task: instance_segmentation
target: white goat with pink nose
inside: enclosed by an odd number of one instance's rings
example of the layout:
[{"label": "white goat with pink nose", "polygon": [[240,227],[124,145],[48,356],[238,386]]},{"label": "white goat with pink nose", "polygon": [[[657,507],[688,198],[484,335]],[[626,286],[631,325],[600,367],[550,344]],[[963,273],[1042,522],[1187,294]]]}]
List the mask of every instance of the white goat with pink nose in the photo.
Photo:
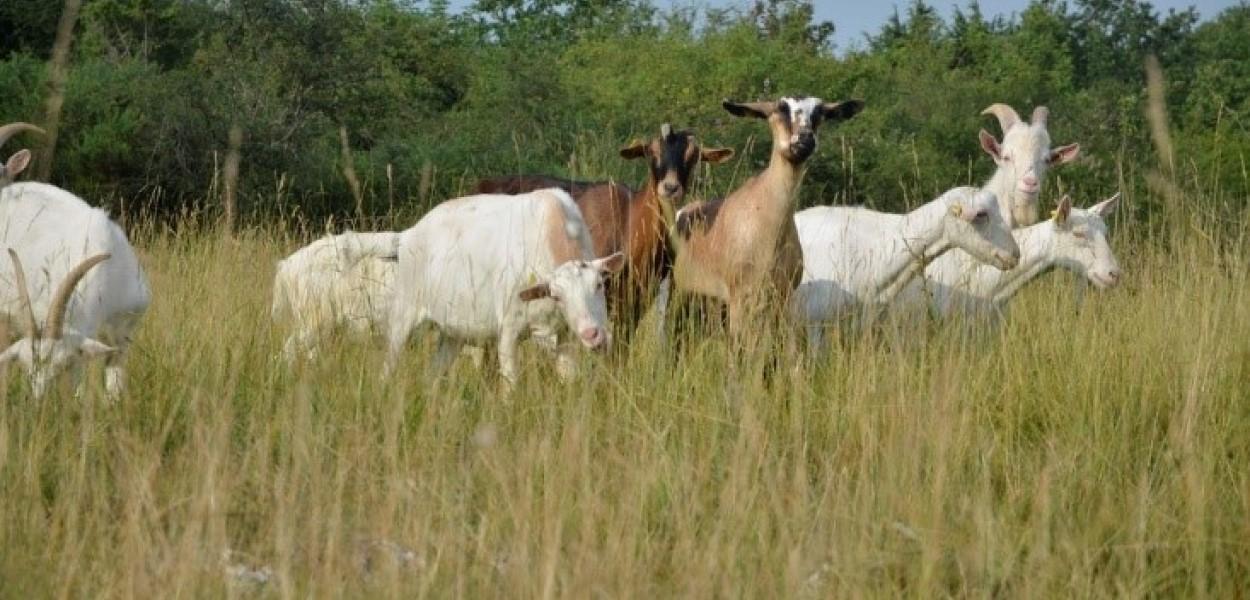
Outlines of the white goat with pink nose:
[{"label": "white goat with pink nose", "polygon": [[562,377],[572,374],[572,344],[559,344],[560,335],[567,327],[585,349],[604,350],[611,343],[604,294],[604,279],[624,266],[624,254],[594,259],[589,231],[575,202],[565,191],[552,188],[516,195],[479,195],[450,200],[434,208],[400,236],[391,317],[386,373],[391,373],[412,329],[425,321],[436,325],[441,332],[436,365],[440,370],[465,345],[496,341],[501,374],[508,386],[516,381],[516,343],[527,333],[549,349],[558,351],[557,367]]},{"label": "white goat with pink nose", "polygon": [[1022,120],[1013,108],[1005,104],[995,103],[985,109],[982,114],[996,116],[1003,131],[1003,139],[1001,144],[988,132],[982,129],[979,135],[982,149],[993,158],[999,168],[982,187],[997,196],[1002,216],[1011,229],[1035,224],[1039,219],[1038,200],[1046,171],[1051,167],[1070,162],[1079,155],[1079,144],[1074,143],[1052,149],[1047,124],[1049,112],[1045,106],[1039,106],[1034,109],[1031,124]]}]

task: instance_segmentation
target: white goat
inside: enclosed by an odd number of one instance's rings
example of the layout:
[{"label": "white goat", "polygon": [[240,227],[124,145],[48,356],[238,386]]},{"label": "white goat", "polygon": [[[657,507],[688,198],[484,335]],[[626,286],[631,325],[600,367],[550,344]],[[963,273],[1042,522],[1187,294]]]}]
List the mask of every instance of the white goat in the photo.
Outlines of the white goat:
[{"label": "white goat", "polygon": [[362,233],[347,232],[318,239],[278,262],[274,282],[271,312],[275,321],[290,323],[293,329],[286,339],[283,355],[287,362],[293,361],[301,352],[308,358],[315,356],[317,342],[336,326],[343,326],[353,333],[358,334],[384,330],[390,311],[391,289],[394,277],[399,237],[395,232]]},{"label": "white goat", "polygon": [[1014,269],[1003,271],[987,268],[963,252],[950,252],[937,259],[926,268],[923,278],[915,280],[898,299],[898,304],[918,308],[928,305],[933,314],[943,317],[959,312],[970,317],[993,317],[1002,312],[1013,295],[1023,286],[1052,267],[1060,267],[1085,277],[1101,289],[1113,287],[1119,282],[1120,268],[1108,241],[1105,220],[1115,209],[1120,199],[1116,195],[1087,209],[1074,208],[1069,197],[1063,197],[1051,219],[1012,232],[1021,251],[1021,261]]},{"label": "white goat", "polygon": [[993,158],[998,168],[983,187],[997,196],[1002,215],[1009,227],[1014,228],[1030,225],[1038,221],[1038,198],[1047,168],[1073,161],[1079,153],[1079,144],[1071,144],[1052,149],[1050,137],[1047,129],[1048,109],[1043,106],[1036,107],[1032,115],[1032,124],[1022,121],[1013,108],[1005,104],[995,103],[981,113],[996,115],[1003,132],[1003,140],[1001,144],[988,132],[982,129],[979,134],[981,148]]},{"label": "white goat", "polygon": [[51,381],[61,372],[69,370],[75,380],[79,380],[84,359],[103,355],[106,361],[105,375],[108,397],[116,399],[124,388],[124,360],[133,332],[149,305],[150,296],[144,273],[123,231],[104,211],[91,207],[75,195],[54,186],[25,181],[0,188],[0,247],[8,248],[13,267],[12,276],[0,271],[0,277],[7,279],[0,287],[0,316],[22,325],[25,336],[0,353],[0,364],[17,360],[28,372],[33,396],[42,397]]},{"label": "white goat", "polygon": [[795,219],[804,256],[804,273],[792,308],[807,326],[809,339],[816,348],[821,345],[821,325],[849,315],[856,309],[863,309],[865,317],[871,319],[891,301],[928,263],[952,248],[964,249],[978,259],[1002,269],[1010,269],[1018,263],[1019,250],[1000,214],[995,196],[990,192],[971,187],[959,187],[949,190],[936,199],[904,215],[882,213],[858,207],[815,207],[797,213]]},{"label": "white goat", "polygon": [[386,371],[391,373],[412,329],[423,322],[433,322],[441,331],[436,365],[441,369],[465,343],[476,344],[497,340],[501,374],[508,386],[516,380],[515,349],[519,337],[528,332],[550,349],[558,349],[560,375],[572,374],[572,359],[568,343],[560,346],[558,336],[563,321],[589,349],[605,349],[610,341],[603,286],[605,277],[624,266],[622,253],[592,261],[590,234],[575,203],[567,193],[556,188],[515,195],[479,195],[450,200],[436,207],[400,235],[399,260],[394,289]]}]

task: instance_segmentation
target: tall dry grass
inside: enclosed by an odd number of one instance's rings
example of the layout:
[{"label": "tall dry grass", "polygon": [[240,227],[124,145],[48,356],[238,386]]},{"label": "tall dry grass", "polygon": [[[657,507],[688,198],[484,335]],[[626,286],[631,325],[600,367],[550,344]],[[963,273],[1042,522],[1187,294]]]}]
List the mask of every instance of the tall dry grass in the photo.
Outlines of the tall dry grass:
[{"label": "tall dry grass", "polygon": [[283,226],[242,228],[233,238],[132,226],[156,298],[130,356],[131,390],[116,406],[104,402],[99,385],[34,402],[14,372],[0,388],[0,597],[392,596],[539,597],[1146,596],[1235,596],[1250,587],[1250,263],[1250,212],[1216,211],[1229,200],[1192,197],[1143,222],[1130,195],[1112,234],[1125,274],[1121,288],[1075,300],[1071,276],[1059,273],[1025,290],[1001,329],[971,333],[958,326],[890,324],[839,341],[825,357],[794,359],[766,336],[729,371],[723,337],[689,337],[677,352],[660,346],[648,328],[620,358],[583,357],[583,377],[561,385],[543,353],[527,346],[523,378],[511,400],[499,397],[496,378],[463,361],[440,381],[426,374],[431,340],[415,340],[398,378],[381,381],[382,344],[374,340],[332,339],[317,362],[290,370],[275,360],[283,335],[267,318],[273,262],[300,244]]}]

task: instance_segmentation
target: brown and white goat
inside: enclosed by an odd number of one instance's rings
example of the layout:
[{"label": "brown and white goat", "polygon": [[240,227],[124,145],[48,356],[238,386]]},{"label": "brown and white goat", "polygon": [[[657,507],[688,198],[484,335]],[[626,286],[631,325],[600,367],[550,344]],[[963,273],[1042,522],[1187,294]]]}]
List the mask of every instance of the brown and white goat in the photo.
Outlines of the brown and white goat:
[{"label": "brown and white goat", "polygon": [[549,187],[563,188],[574,198],[590,231],[595,256],[609,256],[619,251],[627,257],[625,271],[608,283],[607,300],[615,322],[619,323],[625,336],[631,334],[653,299],[656,286],[671,270],[672,252],[667,239],[668,225],[672,221],[676,205],[686,196],[692,176],[701,161],[717,165],[733,156],[733,149],[702,148],[693,132],[673,129],[668,123],[661,125],[660,135],[647,142],[635,141],[619,151],[624,159],[646,158],[648,162],[648,179],[638,191],[615,182],[580,182],[538,175],[507,176],[481,180],[472,193],[501,193],[516,194]]},{"label": "brown and white goat", "polygon": [[725,198],[691,204],[679,211],[673,238],[677,248],[674,277],[677,294],[708,296],[727,304],[731,337],[737,340],[750,320],[768,303],[781,308],[801,280],[803,260],[794,220],[797,191],[802,177],[804,162],[816,151],[816,131],[822,123],[848,120],[864,107],[861,101],[826,102],[814,97],[794,98],[784,97],[774,102],[737,103],[726,100],[722,105],[731,115],[767,119],[772,137],[771,161],[763,172],[752,177]]}]

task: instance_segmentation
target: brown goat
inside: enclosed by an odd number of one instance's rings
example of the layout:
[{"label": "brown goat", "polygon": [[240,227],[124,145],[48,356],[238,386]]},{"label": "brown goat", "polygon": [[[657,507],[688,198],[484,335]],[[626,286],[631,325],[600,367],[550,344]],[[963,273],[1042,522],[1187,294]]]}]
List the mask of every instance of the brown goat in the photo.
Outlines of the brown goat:
[{"label": "brown goat", "polygon": [[596,256],[606,256],[623,251],[627,258],[625,270],[608,283],[607,302],[624,337],[628,337],[650,305],[656,284],[671,271],[672,255],[666,236],[676,204],[685,196],[692,175],[701,161],[717,164],[730,158],[735,153],[731,149],[701,148],[692,132],[675,130],[668,124],[663,124],[659,137],[646,142],[636,141],[620,150],[620,155],[625,159],[648,158],[648,179],[642,188],[636,192],[624,185],[612,182],[579,182],[538,175],[507,176],[482,180],[474,187],[474,193],[521,193],[547,187],[561,187],[573,196],[589,228]]},{"label": "brown goat", "polygon": [[863,103],[856,100],[829,103],[816,98],[783,98],[775,102],[736,103],[725,100],[722,106],[735,116],[767,119],[773,139],[770,161],[765,171],[750,178],[726,198],[690,204],[679,212],[673,239],[677,247],[674,276],[677,293],[714,297],[727,305],[731,337],[737,341],[761,308],[774,302],[781,308],[801,280],[803,260],[794,220],[797,191],[802,177],[802,164],[816,151],[816,130],[823,121],[837,122],[851,118],[862,109]]}]

